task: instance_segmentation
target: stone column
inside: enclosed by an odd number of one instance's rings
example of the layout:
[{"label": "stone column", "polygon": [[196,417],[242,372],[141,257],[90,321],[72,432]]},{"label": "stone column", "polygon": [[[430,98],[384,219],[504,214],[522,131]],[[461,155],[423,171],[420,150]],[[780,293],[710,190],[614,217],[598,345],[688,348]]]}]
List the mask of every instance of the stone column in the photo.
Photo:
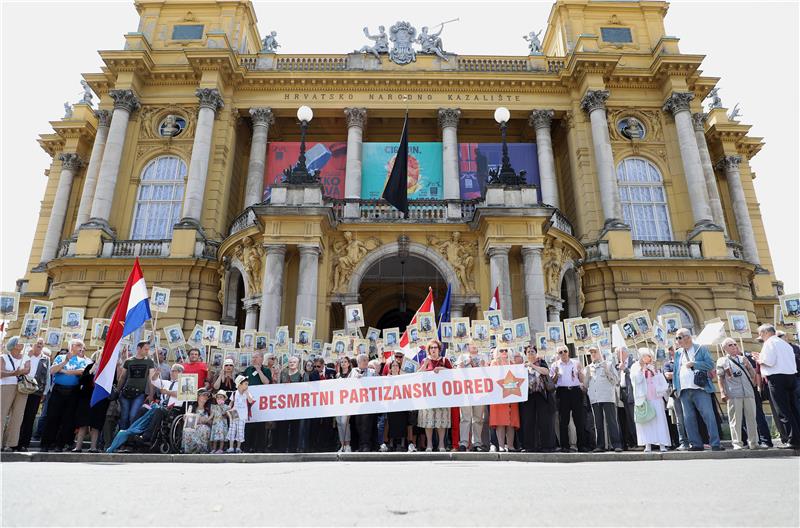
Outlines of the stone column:
[{"label": "stone column", "polygon": [[63,228],[73,180],[82,163],[77,154],[71,153],[66,153],[59,156],[62,166],[45,236],[41,256],[41,266],[55,258]]},{"label": "stone column", "polygon": [[489,247],[487,252],[490,259],[490,267],[491,289],[493,293],[495,287],[499,286],[499,290],[501,309],[504,319],[511,320],[513,312],[511,296],[509,263],[508,256],[511,246],[504,245],[502,246],[493,246]]},{"label": "stone column", "polygon": [[448,201],[448,218],[461,218],[461,209],[458,203],[460,196],[459,161],[457,129],[461,111],[457,108],[439,108],[438,113],[438,121],[442,131],[443,165],[443,198]]},{"label": "stone column", "polygon": [[200,104],[187,181],[183,209],[183,217],[178,225],[190,227],[200,230],[200,221],[203,205],[203,200],[209,163],[215,114],[218,109],[223,107],[223,101],[218,89],[201,88],[196,91]]},{"label": "stone column", "polygon": [[674,92],[667,100],[663,106],[663,110],[673,114],[676,126],[681,155],[682,163],[686,179],[694,223],[695,231],[702,231],[709,227],[714,228],[706,184],[695,134],[689,105],[694,95],[688,92]]},{"label": "stone column", "polygon": [[560,322],[560,310],[558,306],[551,305],[547,307],[548,319],[549,322]]},{"label": "stone column", "polygon": [[94,196],[104,151],[107,140],[111,118],[111,113],[106,110],[98,110],[96,114],[98,121],[98,125],[88,165],[86,171],[76,220],[75,229],[75,234],[81,226],[89,221]]},{"label": "stone column", "polygon": [[317,245],[298,245],[298,250],[300,255],[298,281],[295,315],[295,324],[299,324],[302,318],[317,320],[317,297],[320,249]]},{"label": "stone column", "polygon": [[263,202],[265,160],[269,127],[275,121],[271,108],[264,108],[253,108],[249,110],[252,120],[252,135],[244,204],[244,208]]},{"label": "stone column", "polygon": [[280,324],[284,278],[284,270],[286,246],[282,244],[268,244],[264,246],[266,252],[262,290],[262,297],[259,321],[259,330],[269,332],[274,335],[275,330]]},{"label": "stone column", "polygon": [[[362,161],[363,147],[363,132],[367,118],[367,108],[345,108],[344,112],[346,117],[348,130],[347,143],[345,185],[345,199],[361,200]],[[358,203],[348,203],[345,207],[344,218],[360,218],[360,207]]]},{"label": "stone column", "polygon": [[534,110],[531,114],[529,120],[529,124],[534,128],[536,136],[537,152],[541,190],[540,188],[541,203],[559,208],[558,188],[555,170],[555,166],[551,135],[551,125],[554,114],[554,110]]},{"label": "stone column", "polygon": [[245,330],[254,330],[258,329],[258,303],[251,301],[245,303],[246,314],[245,325]]},{"label": "stone column", "polygon": [[523,259],[523,266],[525,295],[527,311],[531,332],[537,331],[538,332],[544,331],[544,325],[547,320],[547,316],[544,279],[542,264],[542,245],[531,245],[529,246],[522,246],[521,250]]},{"label": "stone column", "polygon": [[131,114],[140,107],[140,102],[132,90],[113,90],[108,93],[114,100],[114,109],[105,147],[100,165],[97,183],[94,193],[89,221],[86,227],[103,229],[110,231],[108,222],[111,210],[128,125]]},{"label": "stone column", "polygon": [[728,185],[737,229],[742,246],[745,260],[760,266],[758,250],[746,198],[741,181],[739,166],[742,157],[735,155],[727,155],[717,162],[717,169],[724,170]]},{"label": "stone column", "polygon": [[605,90],[591,90],[586,93],[581,102],[581,108],[589,114],[591,124],[592,136],[601,201],[604,217],[604,230],[629,227],[624,223],[618,188],[616,174],[607,123],[605,102],[609,96],[609,92]]},{"label": "stone column", "polygon": [[705,122],[708,114],[700,112],[692,114],[692,119],[696,141],[697,143],[709,200],[713,221],[717,225],[721,227],[727,237],[727,231],[718,186],[705,135]]}]

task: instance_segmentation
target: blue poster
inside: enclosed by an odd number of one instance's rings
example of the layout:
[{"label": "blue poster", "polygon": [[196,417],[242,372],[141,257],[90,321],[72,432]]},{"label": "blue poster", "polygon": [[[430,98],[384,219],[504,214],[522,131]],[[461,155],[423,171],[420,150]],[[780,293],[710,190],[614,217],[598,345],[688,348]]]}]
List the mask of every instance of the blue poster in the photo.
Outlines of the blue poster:
[{"label": "blue poster", "polygon": [[[502,155],[502,143],[459,143],[459,150],[460,195],[463,200],[478,199],[484,195],[489,170],[500,170]],[[527,183],[540,188],[540,183],[537,152],[535,143],[508,143],[510,164],[518,174],[524,170]]]},{"label": "blue poster", "polygon": [[[443,199],[442,184],[443,180],[442,157],[442,144],[438,142],[409,142],[408,176],[408,197],[411,201],[424,199],[437,200]],[[398,147],[397,143],[368,142],[363,144],[362,179],[361,198],[372,200],[380,199],[386,182],[391,172]]]}]

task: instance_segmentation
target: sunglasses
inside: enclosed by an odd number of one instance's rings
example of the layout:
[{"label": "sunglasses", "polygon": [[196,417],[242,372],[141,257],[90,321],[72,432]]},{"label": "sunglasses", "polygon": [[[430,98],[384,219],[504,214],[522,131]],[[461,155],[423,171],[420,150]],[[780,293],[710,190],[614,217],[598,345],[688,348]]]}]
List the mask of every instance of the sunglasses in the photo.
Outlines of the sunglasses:
[{"label": "sunglasses", "polygon": [[676,336],[676,340],[682,340],[689,337],[690,336]]}]

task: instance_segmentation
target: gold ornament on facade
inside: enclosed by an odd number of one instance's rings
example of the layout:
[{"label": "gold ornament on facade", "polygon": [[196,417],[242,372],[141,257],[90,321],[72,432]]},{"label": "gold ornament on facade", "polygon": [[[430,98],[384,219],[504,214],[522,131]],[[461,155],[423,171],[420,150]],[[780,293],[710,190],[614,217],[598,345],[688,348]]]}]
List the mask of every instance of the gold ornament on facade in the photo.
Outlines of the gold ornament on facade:
[{"label": "gold ornament on facade", "polygon": [[428,235],[427,240],[429,245],[441,253],[447,260],[453,268],[465,291],[475,291],[474,272],[474,265],[477,252],[477,244],[466,242],[461,240],[461,233],[457,232],[453,232],[449,240],[439,240],[432,235]]},{"label": "gold ornament on facade", "polygon": [[607,115],[608,119],[610,136],[612,141],[622,141],[628,143],[632,142],[629,138],[624,136],[619,130],[618,123],[628,118],[634,118],[642,124],[646,133],[641,139],[637,140],[645,143],[652,142],[663,142],[664,140],[660,113],[644,110],[634,110],[626,108],[622,109],[608,109]]},{"label": "gold ornament on facade", "polygon": [[143,106],[138,112],[141,125],[139,131],[139,140],[156,140],[160,142],[164,141],[166,137],[160,134],[159,130],[162,123],[168,116],[175,116],[181,118],[185,121],[185,126],[178,137],[183,140],[188,138],[191,141],[193,137],[197,111],[197,106],[181,106],[172,105],[168,106]]},{"label": "gold ornament on facade", "polygon": [[547,293],[555,297],[560,297],[561,293],[560,284],[561,272],[564,267],[571,259],[571,255],[569,250],[562,242],[552,239],[547,239],[545,243],[545,248],[543,252],[543,271],[545,279]]},{"label": "gold ornament on facade", "polygon": [[373,237],[368,239],[364,242],[357,240],[351,231],[344,231],[343,236],[344,240],[336,241],[333,246],[334,254],[334,279],[332,291],[336,292],[340,292],[344,290],[355,268],[358,264],[368,253],[381,245],[380,241]]},{"label": "gold ornament on facade", "polygon": [[225,283],[227,268],[225,264],[221,264],[218,268],[220,286],[217,298],[220,304],[224,304],[225,287]]},{"label": "gold ornament on facade", "polygon": [[262,272],[262,262],[264,255],[264,250],[249,237],[244,237],[241,243],[234,251],[235,257],[241,262],[245,272],[244,279],[247,283],[248,289],[251,296],[261,292]]}]

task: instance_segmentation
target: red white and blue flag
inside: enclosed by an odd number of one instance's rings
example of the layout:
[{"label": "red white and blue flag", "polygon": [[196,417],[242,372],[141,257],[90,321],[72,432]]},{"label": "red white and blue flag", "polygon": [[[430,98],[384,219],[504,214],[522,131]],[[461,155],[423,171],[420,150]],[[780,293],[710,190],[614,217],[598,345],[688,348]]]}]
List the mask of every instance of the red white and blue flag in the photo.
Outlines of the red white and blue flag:
[{"label": "red white and blue flag", "polygon": [[123,339],[144,326],[145,322],[151,318],[148,293],[142,271],[137,257],[127,281],[118,305],[113,315],[105,344],[94,379],[95,385],[91,400],[91,406],[107,398],[111,391],[120,352],[123,347]]},{"label": "red white and blue flag", "polygon": [[[421,346],[410,346],[409,330],[406,329],[400,339],[399,345],[401,349],[406,357],[414,358],[420,351]],[[429,291],[424,301],[412,319],[410,324],[414,324],[418,322],[418,313],[435,312],[432,288],[429,287]]]},{"label": "red white and blue flag", "polygon": [[500,310],[501,308],[500,302],[499,285],[498,285],[495,290],[490,302],[489,307],[490,310]]}]

